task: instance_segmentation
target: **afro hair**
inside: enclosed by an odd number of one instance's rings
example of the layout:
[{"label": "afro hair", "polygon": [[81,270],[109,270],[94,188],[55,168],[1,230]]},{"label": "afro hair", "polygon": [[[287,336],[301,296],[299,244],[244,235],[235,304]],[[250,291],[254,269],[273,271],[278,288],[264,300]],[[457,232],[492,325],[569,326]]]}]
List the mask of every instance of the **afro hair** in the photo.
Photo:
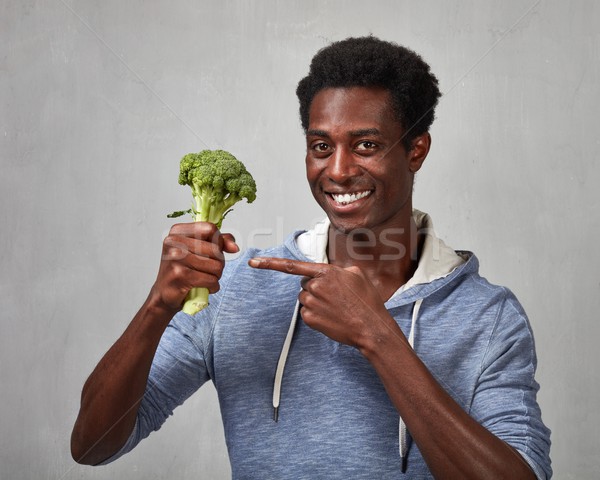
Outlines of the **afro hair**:
[{"label": "afro hair", "polygon": [[407,150],[411,149],[413,139],[428,131],[434,119],[434,111],[440,96],[437,78],[431,73],[429,65],[417,54],[411,50],[391,42],[384,41],[371,36],[346,39],[333,43],[317,52],[311,62],[309,74],[299,82],[296,92],[300,102],[300,118],[304,132],[308,130],[310,106],[315,95],[321,90],[327,88],[368,87],[379,87],[388,90],[391,94],[394,111],[404,130],[403,144]]}]

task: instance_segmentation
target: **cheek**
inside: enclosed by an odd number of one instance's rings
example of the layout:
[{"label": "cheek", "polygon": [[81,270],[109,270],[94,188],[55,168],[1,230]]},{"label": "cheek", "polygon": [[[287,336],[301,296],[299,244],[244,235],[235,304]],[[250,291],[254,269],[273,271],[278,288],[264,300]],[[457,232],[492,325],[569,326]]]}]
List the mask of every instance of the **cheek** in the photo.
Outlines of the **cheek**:
[{"label": "cheek", "polygon": [[320,170],[316,165],[314,161],[307,156],[305,160],[306,177],[308,181],[310,186],[313,187],[315,183],[318,179],[320,174]]},{"label": "cheek", "polygon": [[400,168],[389,169],[387,174],[384,176],[386,184],[385,192],[385,196],[388,201],[393,201],[399,198],[403,199],[408,195],[412,195],[412,185],[413,175],[409,172]]}]

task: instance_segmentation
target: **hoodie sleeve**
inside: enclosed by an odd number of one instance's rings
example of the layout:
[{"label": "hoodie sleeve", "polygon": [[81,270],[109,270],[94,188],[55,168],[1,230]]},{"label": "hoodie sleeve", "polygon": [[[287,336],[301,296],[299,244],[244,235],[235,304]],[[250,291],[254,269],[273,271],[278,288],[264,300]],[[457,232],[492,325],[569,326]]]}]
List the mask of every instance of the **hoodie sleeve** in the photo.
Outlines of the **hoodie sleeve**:
[{"label": "hoodie sleeve", "polygon": [[115,454],[101,464],[111,463],[130,451],[153,431],[159,430],[168,417],[172,414],[175,408],[180,405],[205,383],[209,378],[209,374],[202,341],[203,335],[210,335],[210,307],[193,317],[180,312],[173,318],[163,334],[154,357],[144,395],[139,408],[134,429],[124,446]]},{"label": "hoodie sleeve", "polygon": [[506,289],[505,295],[500,307],[493,331],[482,363],[480,376],[471,408],[471,415],[490,431],[516,449],[533,469],[539,479],[549,479],[552,475],[549,456],[550,444],[550,431],[542,422],[540,409],[536,399],[539,386],[535,379],[535,374],[537,363],[533,335],[526,315],[516,298]]},{"label": "hoodie sleeve", "polygon": [[213,333],[222,304],[223,297],[238,267],[246,262],[249,257],[256,252],[250,248],[240,258],[227,262],[220,280],[221,289],[217,293],[210,296],[209,306],[193,316],[180,312],[173,317],[162,336],[154,357],[144,395],[140,404],[134,428],[128,440],[120,450],[101,464],[107,464],[116,460],[136,447],[138,443],[155,431],[159,430],[175,408],[181,405],[206,382],[210,379],[214,372],[212,351]]}]

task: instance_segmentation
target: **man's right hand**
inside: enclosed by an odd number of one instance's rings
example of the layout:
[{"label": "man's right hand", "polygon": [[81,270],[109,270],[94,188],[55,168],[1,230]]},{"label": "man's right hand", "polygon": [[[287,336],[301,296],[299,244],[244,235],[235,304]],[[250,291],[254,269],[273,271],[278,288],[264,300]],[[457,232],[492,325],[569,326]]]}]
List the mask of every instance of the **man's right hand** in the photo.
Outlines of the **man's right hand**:
[{"label": "man's right hand", "polygon": [[239,249],[232,234],[222,234],[214,224],[206,222],[189,223],[175,224],[163,242],[161,262],[157,278],[152,288],[150,297],[154,299],[156,305],[173,312],[179,311],[188,292],[195,287],[203,287],[208,289],[211,294],[219,291],[219,282],[225,263],[224,253],[237,253]]},{"label": "man's right hand", "polygon": [[71,444],[72,456],[77,462],[94,465],[106,459],[119,450],[126,441],[134,427],[140,402],[143,397],[152,361],[161,337],[171,318],[180,309],[189,290],[194,287],[206,287],[212,294],[219,289],[219,280],[224,267],[224,252],[235,253],[239,250],[232,235],[220,233],[216,226],[209,223],[198,222],[174,225],[163,243],[162,257],[158,275],[148,298],[121,336],[100,361],[84,385],[79,414],[73,429]]}]

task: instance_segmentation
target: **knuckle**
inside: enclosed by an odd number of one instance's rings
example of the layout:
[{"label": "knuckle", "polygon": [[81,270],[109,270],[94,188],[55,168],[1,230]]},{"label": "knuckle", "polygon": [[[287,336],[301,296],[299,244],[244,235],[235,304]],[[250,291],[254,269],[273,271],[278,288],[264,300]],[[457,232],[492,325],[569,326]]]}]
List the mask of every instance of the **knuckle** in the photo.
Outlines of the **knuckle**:
[{"label": "knuckle", "polygon": [[207,288],[208,289],[210,293],[216,293],[220,290],[220,286],[219,282],[215,281],[214,282],[210,284]]},{"label": "knuckle", "polygon": [[169,230],[169,236],[175,235],[179,234],[178,233],[181,229],[181,224],[173,224]]},{"label": "knuckle", "polygon": [[300,313],[304,322],[309,326],[313,325],[314,317],[313,313],[311,311],[307,306],[303,305],[300,311]]},{"label": "knuckle", "polygon": [[194,224],[196,232],[205,238],[210,238],[213,242],[220,234],[218,228],[213,223],[207,222],[198,222]]},{"label": "knuckle", "polygon": [[362,275],[362,271],[359,267],[355,266],[351,266],[347,268],[348,271],[355,274],[360,275]]},{"label": "knuckle", "polygon": [[175,240],[174,241],[174,236],[171,232],[169,235],[164,238],[163,242],[163,246],[166,248],[172,246]]},{"label": "knuckle", "polygon": [[329,273],[331,269],[329,268],[322,267],[316,272],[315,277],[318,278],[323,277]]},{"label": "knuckle", "polygon": [[290,260],[285,260],[283,266],[286,272],[291,273],[295,272],[295,265],[294,261]]},{"label": "knuckle", "polygon": [[302,291],[299,296],[299,300],[301,304],[305,307],[310,308],[315,306],[315,299],[313,295],[306,291]]},{"label": "knuckle", "polygon": [[173,275],[175,279],[178,279],[184,277],[187,271],[186,267],[185,269],[181,264],[172,264],[171,270]]},{"label": "knuckle", "polygon": [[178,261],[184,259],[188,252],[186,248],[182,248],[182,246],[173,246],[169,246],[164,250],[162,258],[167,261]]}]

